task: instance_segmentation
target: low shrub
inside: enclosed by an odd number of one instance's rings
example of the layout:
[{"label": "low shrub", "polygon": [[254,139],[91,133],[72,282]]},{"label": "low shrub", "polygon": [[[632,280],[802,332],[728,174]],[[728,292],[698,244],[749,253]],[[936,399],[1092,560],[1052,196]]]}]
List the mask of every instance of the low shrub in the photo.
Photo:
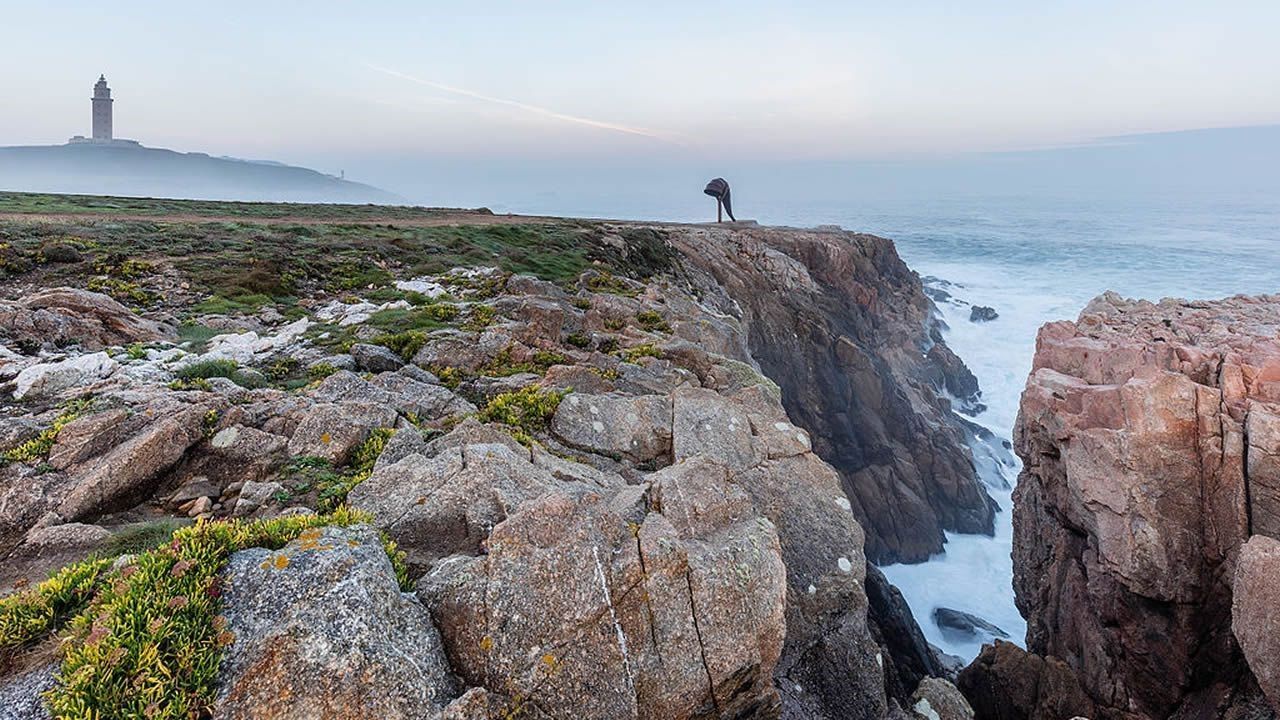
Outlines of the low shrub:
[{"label": "low shrub", "polygon": [[513,392],[500,394],[493,398],[479,414],[479,419],[484,422],[494,422],[504,424],[531,434],[545,429],[558,407],[564,396],[568,394],[568,390],[543,390],[539,385],[532,385]]},{"label": "low shrub", "polygon": [[657,311],[651,310],[646,310],[637,313],[636,318],[641,327],[646,331],[655,332],[670,332],[670,326]]},{"label": "low shrub", "polygon": [[426,343],[428,339],[427,335],[419,330],[410,330],[399,333],[391,334],[385,334],[375,337],[372,342],[387,348],[396,353],[407,362],[411,361],[418,352]]},{"label": "low shrub", "polygon": [[475,331],[481,331],[490,326],[494,321],[496,317],[496,309],[490,305],[481,304],[472,306],[467,319],[461,326],[465,329]]},{"label": "low shrub", "polygon": [[623,361],[631,363],[637,363],[641,358],[648,357],[660,358],[664,355],[654,344],[650,343],[620,350],[617,354]]}]

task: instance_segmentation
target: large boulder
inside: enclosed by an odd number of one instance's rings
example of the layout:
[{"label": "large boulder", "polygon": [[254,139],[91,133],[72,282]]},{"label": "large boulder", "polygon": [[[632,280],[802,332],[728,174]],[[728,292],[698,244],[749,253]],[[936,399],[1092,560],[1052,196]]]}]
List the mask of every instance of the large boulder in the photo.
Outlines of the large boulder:
[{"label": "large boulder", "polygon": [[1280,541],[1266,536],[1254,536],[1243,546],[1233,583],[1232,630],[1259,685],[1273,707],[1280,713]]},{"label": "large boulder", "polygon": [[[937,370],[928,350],[943,343],[932,304],[923,292],[919,277],[902,262],[889,239],[828,229],[797,231],[792,229],[699,227],[666,234],[681,255],[683,272],[708,275],[712,281],[699,285],[699,305],[726,316],[743,329],[750,359],[731,354],[731,345],[720,342],[725,355],[738,360],[754,360],[765,375],[781,387],[782,400],[793,422],[811,433],[815,452],[839,471],[855,516],[867,531],[868,553],[874,562],[921,561],[942,550],[945,530],[972,533],[992,533],[995,507],[977,477],[965,445],[964,431],[935,383]],[[700,335],[680,328],[683,335],[700,340]]]},{"label": "large boulder", "polygon": [[424,420],[433,420],[453,415],[476,412],[475,406],[447,388],[414,376],[416,371],[429,378],[429,374],[415,369],[392,373],[381,373],[370,381],[348,371],[340,371],[329,376],[308,394],[317,400],[326,403],[375,403],[384,405],[406,415],[413,415]]},{"label": "large boulder", "polygon": [[619,459],[625,458],[637,463],[668,463],[671,451],[672,423],[671,398],[658,395],[589,395],[572,393],[561,402],[552,420],[551,431],[556,438],[570,446]]},{"label": "large boulder", "polygon": [[56,674],[59,666],[52,661],[37,666],[20,670],[0,679],[0,720],[50,720],[50,715],[45,705],[43,694],[56,686]]},{"label": "large boulder", "polygon": [[77,356],[58,361],[38,364],[28,367],[20,372],[15,379],[13,394],[14,399],[52,397],[65,390],[89,385],[110,376],[120,365],[103,351]]},{"label": "large boulder", "polygon": [[453,447],[442,446],[433,457],[411,454],[392,464],[378,467],[372,475],[349,493],[348,500],[353,507],[371,513],[378,526],[388,532],[405,552],[412,566],[425,567],[445,556],[461,552],[476,555],[492,529],[522,505],[554,489],[576,485],[563,482],[546,470],[533,464],[524,447],[520,453],[501,443],[475,443]]},{"label": "large boulder", "polygon": [[744,469],[758,464],[764,457],[753,441],[752,425],[745,408],[740,404],[729,401],[713,390],[698,388],[679,388],[672,395],[673,424],[672,429],[673,456],[676,461],[700,455],[735,469]]},{"label": "large boulder", "polygon": [[205,442],[196,446],[178,470],[178,474],[182,480],[202,478],[221,491],[233,483],[260,482],[272,477],[288,458],[288,438],[241,425],[235,424],[220,429]]},{"label": "large boulder", "polygon": [[24,341],[42,345],[61,347],[74,344],[88,350],[174,338],[174,328],[141,317],[107,295],[80,289],[61,287],[36,292],[18,301],[0,301],[0,333],[16,343]]},{"label": "large boulder", "polygon": [[35,529],[28,532],[19,546],[5,556],[0,568],[0,596],[6,595],[15,590],[42,581],[51,573],[69,564],[81,561],[89,555],[102,550],[111,536],[111,532],[99,526],[75,523]]},{"label": "large boulder", "polygon": [[56,507],[56,513],[63,521],[70,522],[98,515],[144,499],[155,491],[165,472],[174,467],[189,449],[204,438],[206,417],[211,408],[201,405],[165,403],[156,404],[137,414],[140,427],[107,452],[70,469],[74,479],[74,486]]},{"label": "large boulder", "polygon": [[394,426],[398,417],[395,410],[384,405],[370,402],[320,403],[306,412],[290,439],[287,448],[290,455],[296,456],[303,455],[320,457],[336,465],[341,465],[347,462],[356,448],[365,441],[374,429]]},{"label": "large boulder", "polygon": [[[772,523],[751,513],[749,498],[721,479],[693,474],[659,474],[654,476],[652,506],[648,511],[640,494],[610,502],[595,492],[551,493],[517,511],[492,531],[486,555],[450,557],[419,583],[419,594],[431,608],[460,677],[514,703],[531,705],[551,717],[611,718],[771,717],[778,713],[778,697],[771,675],[783,641],[784,572]],[[518,592],[492,592],[499,587],[520,588]]]},{"label": "large boulder", "polygon": [[440,639],[427,612],[411,595],[402,594],[377,532],[363,525],[345,529],[331,528],[309,530],[280,550],[252,549],[234,553],[225,572],[223,613],[232,642],[225,650],[219,672],[215,716],[221,720],[261,720],[303,718],[343,718],[353,720],[389,720],[432,717],[447,706],[461,691],[441,650]]},{"label": "large boulder", "polygon": [[404,360],[394,352],[383,346],[360,343],[352,344],[350,353],[356,365],[359,369],[374,373],[388,372],[397,370],[405,365]]},{"label": "large boulder", "polygon": [[912,697],[911,709],[917,720],[974,720],[974,712],[964,697],[955,686],[943,679],[932,677],[926,677],[919,684]]}]

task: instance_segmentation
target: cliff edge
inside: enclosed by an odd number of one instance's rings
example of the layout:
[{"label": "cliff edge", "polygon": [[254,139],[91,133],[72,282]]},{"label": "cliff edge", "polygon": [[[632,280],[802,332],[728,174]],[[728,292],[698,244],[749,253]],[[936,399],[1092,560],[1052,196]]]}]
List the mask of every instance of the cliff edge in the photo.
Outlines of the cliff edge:
[{"label": "cliff edge", "polygon": [[0,552],[0,700],[31,717],[90,709],[159,717],[501,718],[966,718],[968,713],[897,593],[867,561],[867,536],[882,556],[918,557],[940,546],[942,528],[989,529],[991,512],[944,394],[973,380],[941,342],[920,284],[884,239],[839,232],[482,217],[483,224],[334,224],[331,220],[239,227],[190,219],[70,218],[0,225],[6,237],[0,387],[11,399],[0,414]]},{"label": "cliff edge", "polygon": [[1105,719],[1274,717],[1276,660],[1269,634],[1278,624],[1275,604],[1258,601],[1276,582],[1273,540],[1280,532],[1280,296],[1236,297],[1215,301],[1129,301],[1109,292],[1091,302],[1075,322],[1052,322],[1041,329],[1015,432],[1015,448],[1025,464],[1014,497],[1014,582],[1018,607],[1028,622],[1025,653],[1008,644],[988,648],[961,676],[960,683],[981,718],[1086,716]]}]

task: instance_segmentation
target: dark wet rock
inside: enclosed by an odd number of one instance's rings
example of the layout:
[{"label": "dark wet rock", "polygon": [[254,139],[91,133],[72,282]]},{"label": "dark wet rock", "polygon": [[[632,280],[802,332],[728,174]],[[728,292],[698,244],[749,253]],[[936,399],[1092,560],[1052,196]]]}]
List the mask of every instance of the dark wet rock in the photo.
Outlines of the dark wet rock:
[{"label": "dark wet rock", "polygon": [[887,651],[884,659],[886,688],[888,695],[904,703],[910,699],[912,692],[923,678],[943,675],[945,670],[925,638],[900,591],[890,583],[881,571],[873,565],[867,564],[865,585],[868,601],[868,623],[877,642]]},{"label": "dark wet rock", "polygon": [[984,638],[994,638],[1009,639],[1009,634],[997,626],[973,614],[939,606],[932,611],[932,618],[936,625],[946,634],[953,634],[957,637],[966,640]]},{"label": "dark wet rock", "polygon": [[971,309],[969,320],[976,323],[981,322],[987,322],[995,320],[999,317],[997,311],[990,307],[986,306],[982,306],[974,305]]},{"label": "dark wet rock", "polygon": [[984,646],[976,659],[959,674],[956,684],[973,709],[977,720],[1062,720],[1078,717],[1094,718],[1095,706],[1082,687],[1078,677],[1067,664],[1055,658],[1046,658],[1026,652],[1012,643],[998,640],[994,644]]}]

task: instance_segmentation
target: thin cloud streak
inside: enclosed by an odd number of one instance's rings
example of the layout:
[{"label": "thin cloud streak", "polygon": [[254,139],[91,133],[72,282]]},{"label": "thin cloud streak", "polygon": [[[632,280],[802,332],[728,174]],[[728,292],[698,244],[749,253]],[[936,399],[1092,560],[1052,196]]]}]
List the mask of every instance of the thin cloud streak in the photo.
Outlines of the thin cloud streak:
[{"label": "thin cloud streak", "polygon": [[617,124],[571,115],[509,99],[493,97],[461,88],[420,78],[401,72],[366,62],[365,66],[372,70],[445,92],[482,101],[511,107],[541,116],[586,126],[634,135],[665,142],[675,142],[647,129]]}]

